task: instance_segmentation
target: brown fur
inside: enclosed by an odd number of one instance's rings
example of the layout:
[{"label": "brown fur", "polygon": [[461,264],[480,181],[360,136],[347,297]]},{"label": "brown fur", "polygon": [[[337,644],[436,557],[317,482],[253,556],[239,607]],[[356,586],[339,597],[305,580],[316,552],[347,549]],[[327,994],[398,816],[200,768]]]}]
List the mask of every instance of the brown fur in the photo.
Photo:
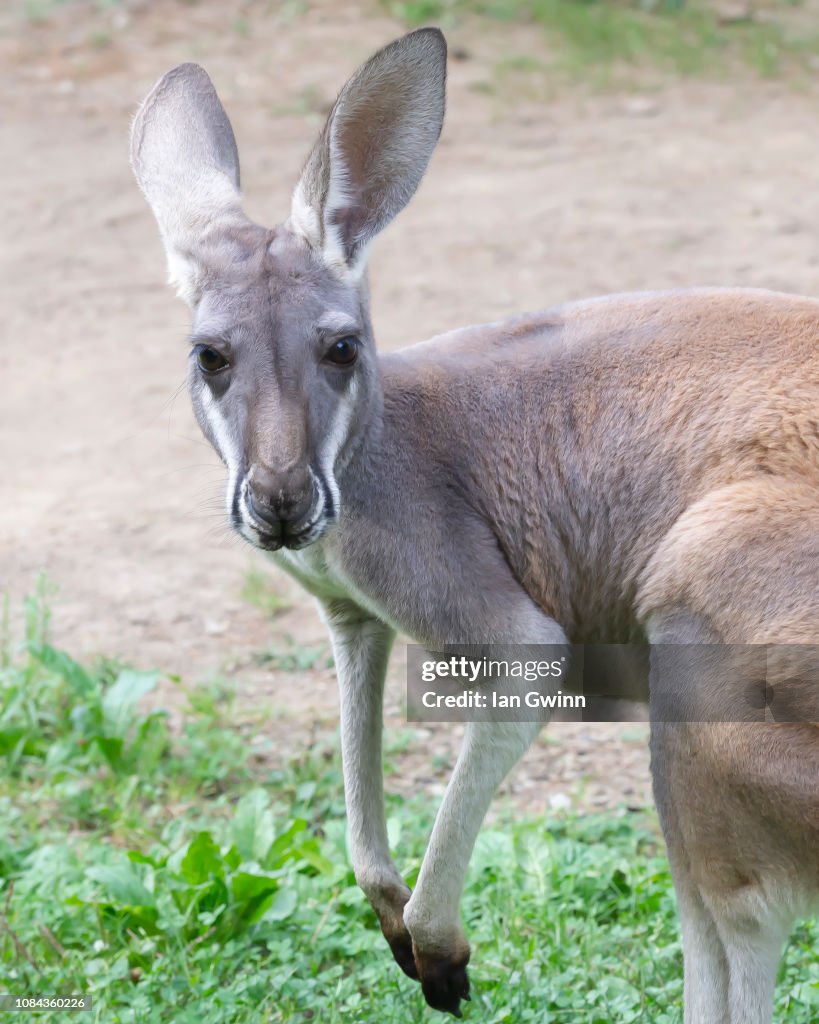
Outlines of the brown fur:
[{"label": "brown fur", "polygon": [[[573,641],[623,642],[640,634],[651,611],[694,587],[712,591],[714,576],[720,576],[722,598],[733,584],[709,553],[706,576],[695,560],[671,578],[670,558],[685,562],[684,546],[703,544],[709,529],[724,543],[724,528],[754,530],[747,512],[778,501],[777,528],[787,519],[808,534],[819,510],[819,302],[792,296],[748,290],[706,290],[605,299],[577,304],[520,321],[465,329],[384,358],[385,415],[401,417],[408,403],[418,403],[425,415],[402,425],[425,456],[431,454],[452,473],[467,501],[487,519],[516,578],[544,611],[558,620]],[[814,600],[816,581],[808,564],[786,582],[789,604]],[[725,637],[755,642],[758,632],[739,619]]]}]

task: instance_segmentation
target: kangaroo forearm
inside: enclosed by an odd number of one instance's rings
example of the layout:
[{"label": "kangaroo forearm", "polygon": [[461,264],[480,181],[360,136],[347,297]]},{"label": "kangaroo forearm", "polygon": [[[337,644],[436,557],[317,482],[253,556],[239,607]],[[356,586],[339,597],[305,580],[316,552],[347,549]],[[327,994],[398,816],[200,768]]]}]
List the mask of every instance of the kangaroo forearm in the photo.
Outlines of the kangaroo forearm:
[{"label": "kangaroo forearm", "polygon": [[404,920],[415,942],[425,947],[433,947],[449,943],[459,932],[459,904],[469,862],[477,835],[497,788],[530,745],[543,723],[517,723],[479,722],[468,725],[463,746],[438,814],[414,892],[404,912]]},{"label": "kangaroo forearm", "polygon": [[352,861],[357,880],[372,901],[378,902],[380,887],[402,882],[390,859],[383,794],[382,748],[383,690],[387,664],[393,636],[389,628],[374,620],[348,620],[327,614],[326,619],[330,628],[339,681],[341,713],[341,740],[343,771]]}]

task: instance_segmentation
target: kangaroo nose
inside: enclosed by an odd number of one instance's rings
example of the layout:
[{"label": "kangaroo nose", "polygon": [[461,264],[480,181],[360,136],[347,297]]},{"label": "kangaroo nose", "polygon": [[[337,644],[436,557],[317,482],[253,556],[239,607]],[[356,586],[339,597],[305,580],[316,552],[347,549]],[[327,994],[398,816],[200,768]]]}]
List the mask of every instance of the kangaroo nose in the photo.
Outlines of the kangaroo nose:
[{"label": "kangaroo nose", "polygon": [[248,475],[247,501],[251,514],[277,537],[289,533],[297,533],[306,521],[313,503],[313,483],[307,468],[295,468],[286,472],[276,471],[264,466],[254,465]]}]

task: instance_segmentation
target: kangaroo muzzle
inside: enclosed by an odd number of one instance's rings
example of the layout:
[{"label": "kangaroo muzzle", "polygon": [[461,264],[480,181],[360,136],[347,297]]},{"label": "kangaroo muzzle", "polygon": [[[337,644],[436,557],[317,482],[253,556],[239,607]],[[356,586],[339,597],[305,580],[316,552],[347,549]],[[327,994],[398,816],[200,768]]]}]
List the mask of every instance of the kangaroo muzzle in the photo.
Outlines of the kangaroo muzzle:
[{"label": "kangaroo muzzle", "polygon": [[258,542],[263,548],[274,549],[284,546],[294,548],[303,547],[313,539],[313,533],[321,518],[323,502],[322,491],[308,465],[293,467],[282,472],[257,464],[252,466],[243,483],[240,507],[244,522],[259,535]]}]

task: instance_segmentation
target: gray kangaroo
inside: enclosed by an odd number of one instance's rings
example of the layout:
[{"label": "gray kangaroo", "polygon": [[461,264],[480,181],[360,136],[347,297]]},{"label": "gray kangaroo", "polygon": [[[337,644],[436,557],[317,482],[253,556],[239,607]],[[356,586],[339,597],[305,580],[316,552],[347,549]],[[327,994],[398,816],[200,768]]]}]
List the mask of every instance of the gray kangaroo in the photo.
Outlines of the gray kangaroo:
[{"label": "gray kangaroo", "polygon": [[[272,230],[254,224],[241,211],[237,149],[230,123],[205,71],[191,63],[169,70],[143,102],[133,125],[131,162],[158,222],[173,283],[193,313],[188,387],[198,422],[227,467],[227,514],[234,528],[314,594],[331,636],[340,685],[342,755],[354,870],[400,967],[420,982],[429,1005],[459,1015],[468,991],[469,946],[459,923],[459,902],[473,844],[494,792],[537,734],[538,723],[471,722],[437,816],[415,889],[411,893],[391,861],[385,824],[381,762],[382,690],[391,644],[397,631],[434,650],[458,643],[546,644],[647,641],[678,652],[671,696],[687,694],[686,651],[702,644],[815,643],[819,621],[819,302],[786,294],[736,289],[630,294],[578,302],[501,322],[467,327],[388,355],[377,354],[369,312],[366,266],[369,244],[415,193],[439,136],[444,113],[446,44],[440,31],[423,28],[378,51],[344,86],[304,167],[287,220]],[[697,722],[653,715],[652,774],[682,916],[687,1024],[762,1024],[771,1020],[776,969],[793,918],[808,907],[819,886],[819,730],[810,723]]]}]

